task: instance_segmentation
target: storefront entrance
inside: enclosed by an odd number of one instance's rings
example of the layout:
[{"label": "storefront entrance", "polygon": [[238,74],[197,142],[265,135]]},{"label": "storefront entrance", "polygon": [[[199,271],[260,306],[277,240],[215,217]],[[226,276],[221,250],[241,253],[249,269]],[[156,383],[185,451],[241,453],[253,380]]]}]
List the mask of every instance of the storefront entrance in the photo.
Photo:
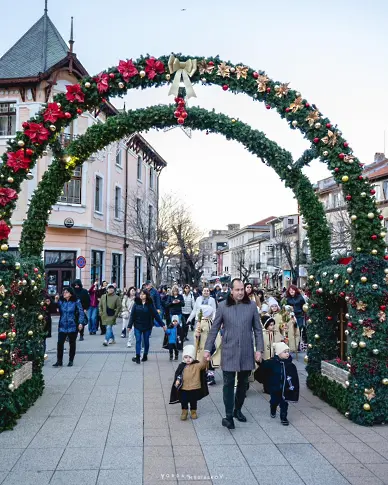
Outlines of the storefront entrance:
[{"label": "storefront entrance", "polygon": [[49,251],[45,251],[45,271],[47,275],[46,285],[48,294],[54,297],[57,293],[61,294],[63,287],[71,285],[75,278],[76,272],[76,251]]}]

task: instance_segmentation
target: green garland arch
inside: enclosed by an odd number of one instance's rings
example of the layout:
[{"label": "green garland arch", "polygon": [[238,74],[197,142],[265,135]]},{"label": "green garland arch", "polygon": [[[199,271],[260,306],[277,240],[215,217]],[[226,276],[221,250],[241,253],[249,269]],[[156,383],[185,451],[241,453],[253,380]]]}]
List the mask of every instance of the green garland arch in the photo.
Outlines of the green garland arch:
[{"label": "green garland arch", "polygon": [[[168,63],[189,71],[191,84],[218,85],[225,91],[244,93],[253,99],[265,103],[267,109],[276,109],[293,129],[298,129],[312,145],[294,164],[290,158],[287,169],[280,163],[279,175],[297,194],[299,200],[316,208],[317,200],[311,196],[308,179],[301,175],[300,169],[316,158],[327,164],[338,184],[342,184],[350,216],[354,227],[352,245],[355,254],[347,283],[327,287],[322,283],[328,274],[340,274],[332,261],[323,261],[328,253],[329,239],[323,209],[319,206],[315,218],[306,210],[301,210],[310,222],[308,233],[316,265],[310,276],[311,306],[309,310],[309,337],[314,339],[308,354],[309,385],[323,397],[334,403],[343,411],[348,405],[347,416],[361,424],[381,423],[388,415],[388,379],[385,374],[388,367],[385,310],[388,299],[386,288],[388,268],[383,258],[385,250],[385,233],[381,231],[381,216],[375,203],[373,186],[362,175],[362,166],[338,128],[313,105],[285,83],[274,82],[262,71],[255,71],[241,63],[235,65],[215,57],[197,59],[198,70],[191,69],[195,63],[187,56],[178,54],[178,61],[164,55],[158,59],[148,56],[132,61],[120,61],[119,65],[92,77],[84,78],[79,84],[67,87],[67,93],[58,95],[33,118],[23,124],[23,130],[10,140],[0,168],[0,247],[4,254],[0,269],[6,291],[0,291],[0,302],[6,311],[0,316],[0,389],[0,430],[12,426],[16,417],[27,408],[42,391],[43,385],[41,370],[43,359],[41,321],[42,317],[37,299],[42,286],[41,263],[38,259],[16,261],[6,252],[11,218],[22,183],[39,158],[43,155],[48,143],[52,146],[56,158],[37,193],[50,194],[52,203],[56,202],[55,187],[61,187],[69,177],[74,159],[66,166],[58,140],[58,133],[82,112],[100,107],[110,97],[125,95],[128,89],[139,88],[143,89],[172,83],[175,73],[168,72]],[[348,333],[354,344],[349,355],[349,384],[344,398],[333,385],[330,398],[324,391],[325,383],[319,374],[321,358],[330,357],[334,350],[334,338],[327,322],[333,299],[344,294],[348,298],[349,312]],[[22,245],[24,257],[36,254],[36,249],[42,245],[47,214],[30,212],[28,217],[35,217],[40,230],[32,231],[30,223],[25,224]],[[11,389],[13,372],[18,365],[13,356],[15,349],[25,354],[26,359],[35,363],[33,377],[16,390]],[[69,157],[76,156],[78,150],[82,159],[82,147],[75,145],[69,148]],[[235,135],[243,135],[232,131],[244,128],[239,122],[229,130]],[[366,331],[370,336],[365,345],[360,345]],[[189,120],[179,116],[179,122],[189,124]],[[28,234],[36,240],[36,245],[28,241]],[[196,111],[189,110],[186,115],[195,117]],[[365,300],[367,304],[364,310],[358,309]],[[338,391],[338,399],[331,396]]]}]

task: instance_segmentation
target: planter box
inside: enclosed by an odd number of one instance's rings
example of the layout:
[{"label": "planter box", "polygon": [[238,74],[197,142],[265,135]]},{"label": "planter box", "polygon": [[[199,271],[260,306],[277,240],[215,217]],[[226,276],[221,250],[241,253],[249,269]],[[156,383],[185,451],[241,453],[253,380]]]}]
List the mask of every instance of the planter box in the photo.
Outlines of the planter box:
[{"label": "planter box", "polygon": [[346,388],[345,382],[348,380],[349,372],[334,365],[325,361],[321,361],[321,375],[327,377],[329,380],[334,381]]}]

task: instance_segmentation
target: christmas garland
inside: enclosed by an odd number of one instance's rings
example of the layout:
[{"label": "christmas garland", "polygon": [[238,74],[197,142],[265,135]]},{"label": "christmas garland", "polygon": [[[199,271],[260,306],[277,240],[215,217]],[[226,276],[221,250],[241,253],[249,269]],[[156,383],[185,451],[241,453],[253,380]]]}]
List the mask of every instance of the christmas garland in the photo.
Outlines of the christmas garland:
[{"label": "christmas garland", "polygon": [[[313,285],[314,279],[323,280],[323,273],[334,273],[332,261],[323,272],[324,261],[329,255],[329,235],[323,209],[311,191],[311,185],[299,170],[316,157],[328,165],[337,183],[342,185],[353,226],[352,247],[358,254],[352,265],[353,272],[348,281],[355,287],[351,296],[348,286],[335,289],[357,302],[367,302],[364,318],[356,319],[358,310],[350,309],[349,313],[353,327],[349,327],[350,336],[356,344],[349,357],[350,373],[348,392],[350,418],[362,424],[381,422],[388,414],[385,406],[388,380],[385,376],[387,353],[386,342],[383,337],[386,325],[375,312],[387,303],[384,275],[385,232],[381,228],[382,215],[378,211],[373,187],[362,175],[362,166],[338,128],[311,103],[286,83],[274,82],[262,71],[256,71],[244,65],[221,61],[218,57],[194,59],[179,54],[175,57],[142,57],[135,61],[123,60],[116,66],[95,76],[84,78],[79,84],[68,86],[66,94],[59,94],[34,117],[22,124],[23,130],[10,140],[0,168],[0,249],[5,253],[11,226],[10,221],[22,183],[49,144],[53,147],[55,161],[35,193],[55,203],[65,181],[69,179],[79,157],[80,163],[87,150],[73,143],[64,159],[58,140],[58,135],[64,127],[85,111],[102,107],[109,97],[124,95],[128,89],[171,85],[170,93],[174,94],[182,79],[189,97],[195,95],[193,86],[197,83],[221,86],[222,90],[245,94],[264,103],[267,109],[276,109],[292,129],[298,129],[312,145],[295,164],[285,151],[280,151],[267,140],[264,148],[257,137],[257,146],[244,139],[245,125],[225,119],[217,127],[202,114],[202,122],[194,120],[196,111],[185,109],[185,103],[177,97],[177,107],[173,115],[175,122],[203,129],[207,123],[212,131],[221,132],[225,122],[225,137],[239,139],[251,152],[266,156],[286,185],[293,189],[307,223],[307,231],[315,262],[321,262],[313,271],[312,304],[318,305],[309,312],[309,336],[320,335],[309,350],[308,377],[318,376],[321,360],[335,357],[335,339],[327,319],[325,303],[333,300],[335,290]],[[27,277],[20,279],[17,267],[25,267],[25,261],[15,262],[6,253],[0,266],[0,275],[7,283],[1,300],[3,307],[15,306],[12,320],[7,316],[0,316],[0,334],[7,334],[0,347],[6,348],[0,368],[0,415],[6,416],[0,423],[0,429],[12,425],[13,419],[33,401],[42,389],[41,367],[43,358],[41,342],[39,300],[40,282],[33,285]],[[29,210],[29,218],[35,218],[36,231],[29,222],[24,227],[21,248],[24,256],[39,255],[36,249],[42,247],[47,219],[40,206],[34,204],[34,211]],[[10,349],[16,342],[26,359],[34,361],[34,377],[17,389],[12,389],[13,364]],[[374,277],[365,281],[353,280],[363,268],[372,268]],[[19,298],[22,294],[30,296],[23,302],[27,314],[19,318]],[[167,118],[159,125],[156,118],[149,126],[167,126]],[[27,394],[22,403],[19,390],[24,387]],[[89,149],[100,146],[92,140]],[[368,336],[364,337],[364,327],[368,327]],[[281,159],[274,163],[274,158],[278,153]],[[364,348],[361,337],[368,339]],[[35,267],[40,274],[41,269],[36,262]]]}]

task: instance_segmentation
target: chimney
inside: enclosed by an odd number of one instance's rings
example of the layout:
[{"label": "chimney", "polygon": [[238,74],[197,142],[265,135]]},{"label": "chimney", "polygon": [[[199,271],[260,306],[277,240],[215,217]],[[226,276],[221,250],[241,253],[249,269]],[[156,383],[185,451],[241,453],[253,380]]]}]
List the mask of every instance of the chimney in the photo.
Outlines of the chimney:
[{"label": "chimney", "polygon": [[376,163],[380,162],[386,159],[386,157],[384,153],[375,153],[374,160],[375,164]]},{"label": "chimney", "polygon": [[240,224],[228,224],[227,227],[229,232],[234,232],[239,230],[240,228]]}]

